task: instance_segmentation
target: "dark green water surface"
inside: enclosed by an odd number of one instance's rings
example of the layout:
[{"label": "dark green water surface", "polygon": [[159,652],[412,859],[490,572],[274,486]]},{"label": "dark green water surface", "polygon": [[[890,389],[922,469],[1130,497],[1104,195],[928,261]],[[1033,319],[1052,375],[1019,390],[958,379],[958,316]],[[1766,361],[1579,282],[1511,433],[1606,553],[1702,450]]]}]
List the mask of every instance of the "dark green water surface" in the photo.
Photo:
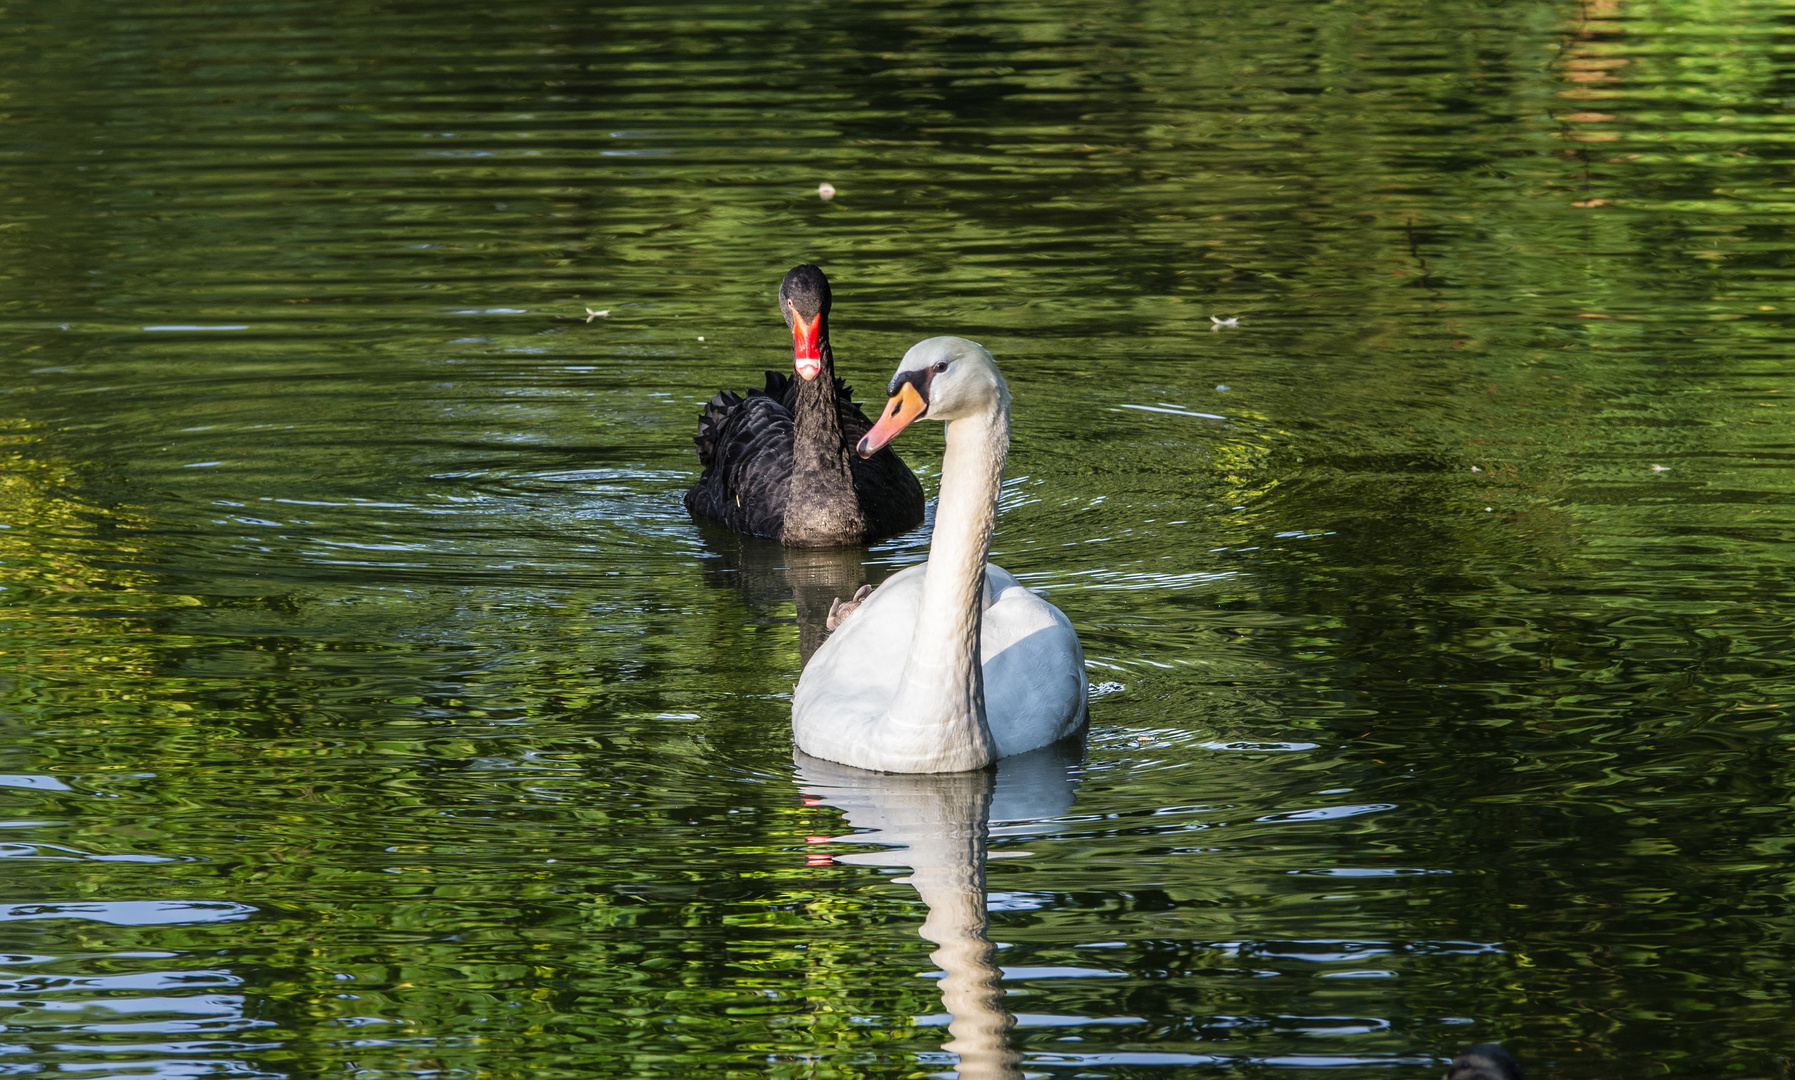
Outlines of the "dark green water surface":
[{"label": "dark green water surface", "polygon": [[[1503,1039],[1537,1078],[1788,1077],[1795,1038],[1795,375],[1795,7],[1788,2],[1178,2],[491,3],[28,0],[0,11],[0,1044],[0,1075],[42,1077],[923,1077],[955,1074],[919,892],[852,840],[853,825],[793,771],[788,704],[819,601],[926,556],[926,528],[865,551],[799,557],[694,526],[681,509],[699,403],[791,361],[773,290],[789,265],[816,260],[834,277],[837,368],[871,397],[916,339],[962,333],[992,349],[1015,390],[1015,440],[993,558],[1051,596],[1078,627],[1099,692],[1071,806],[990,828],[987,900],[1020,1072],[1037,1077],[1433,1078],[1464,1044]],[[933,492],[940,428],[921,425],[898,445]]]}]

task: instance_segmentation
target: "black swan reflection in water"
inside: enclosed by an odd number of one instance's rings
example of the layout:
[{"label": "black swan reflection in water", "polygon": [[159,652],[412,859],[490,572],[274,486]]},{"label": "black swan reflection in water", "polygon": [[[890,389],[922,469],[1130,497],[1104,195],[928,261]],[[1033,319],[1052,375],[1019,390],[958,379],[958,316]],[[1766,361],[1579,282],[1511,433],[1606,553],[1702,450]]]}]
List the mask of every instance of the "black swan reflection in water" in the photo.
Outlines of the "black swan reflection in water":
[{"label": "black swan reflection in water", "polygon": [[755,623],[789,622],[784,605],[793,603],[799,632],[800,663],[806,663],[828,635],[830,607],[840,598],[853,596],[864,585],[876,586],[896,571],[895,567],[865,563],[866,550],[854,548],[785,548],[775,542],[707,527],[700,531],[711,551],[701,558],[702,578],[707,587],[735,590],[749,610]]},{"label": "black swan reflection in water", "polygon": [[990,822],[1057,817],[1074,801],[1074,771],[1084,752],[1079,740],[1072,740],[1000,760],[993,769],[959,773],[903,774],[871,772],[794,753],[800,787],[816,801],[842,810],[851,826],[864,831],[840,838],[844,843],[892,845],[895,850],[839,855],[836,862],[910,868],[908,880],[930,910],[919,934],[939,946],[930,956],[945,974],[940,983],[951,1039],[943,1048],[959,1055],[959,1080],[1020,1080],[1022,1055],[1009,1047],[1008,1033],[1015,1019],[1003,1009],[1002,973],[994,962],[995,946],[988,940],[985,878]]}]

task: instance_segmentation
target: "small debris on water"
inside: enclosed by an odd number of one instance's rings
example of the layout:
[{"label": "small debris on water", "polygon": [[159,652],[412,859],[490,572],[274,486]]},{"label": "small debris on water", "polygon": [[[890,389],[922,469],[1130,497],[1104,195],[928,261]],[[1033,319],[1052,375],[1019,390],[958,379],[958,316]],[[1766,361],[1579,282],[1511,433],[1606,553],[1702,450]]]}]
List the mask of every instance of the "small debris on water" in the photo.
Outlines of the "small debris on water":
[{"label": "small debris on water", "polygon": [[1670,467],[1654,464],[1649,467],[1655,473],[1660,473],[1670,471]]},{"label": "small debris on water", "polygon": [[587,315],[585,322],[589,323],[595,318],[609,316],[609,310],[596,310],[589,308],[585,308]]},{"label": "small debris on water", "polygon": [[1218,384],[1214,389],[1218,392],[1228,392],[1233,388],[1227,384]]},{"label": "small debris on water", "polygon": [[706,339],[702,336],[697,336],[697,341],[702,342]]},{"label": "small debris on water", "polygon": [[830,183],[825,181],[818,186],[817,193],[822,200],[827,201],[831,200],[836,194],[836,188]]},{"label": "small debris on water", "polygon": [[1212,332],[1224,328],[1237,328],[1239,319],[1235,317],[1224,319],[1211,314],[1212,326]]},{"label": "small debris on water", "polygon": [[1493,507],[1490,507],[1486,506],[1485,510],[1487,511],[1485,512],[1493,512]]},{"label": "small debris on water", "polygon": [[1470,470],[1474,473],[1479,473],[1483,471],[1480,467],[1473,465]]}]

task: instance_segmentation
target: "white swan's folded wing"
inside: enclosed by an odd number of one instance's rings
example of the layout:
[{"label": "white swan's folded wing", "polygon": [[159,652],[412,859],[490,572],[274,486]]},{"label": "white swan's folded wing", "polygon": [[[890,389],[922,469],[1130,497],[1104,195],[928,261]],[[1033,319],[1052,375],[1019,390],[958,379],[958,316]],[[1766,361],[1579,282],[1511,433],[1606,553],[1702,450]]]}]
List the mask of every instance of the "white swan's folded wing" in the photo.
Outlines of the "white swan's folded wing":
[{"label": "white swan's folded wing", "polygon": [[796,745],[807,754],[833,761],[852,760],[843,756],[846,748],[864,744],[889,707],[897,691],[915,627],[926,563],[898,572],[872,592],[812,655],[800,678],[793,697],[793,734]]},{"label": "white swan's folded wing", "polygon": [[981,644],[987,724],[1001,758],[1046,746],[1077,731],[1085,721],[1088,690],[1082,649],[1070,621],[1060,610],[1016,582],[1012,576],[992,566],[987,575],[987,586],[996,593],[996,600],[983,611]]}]

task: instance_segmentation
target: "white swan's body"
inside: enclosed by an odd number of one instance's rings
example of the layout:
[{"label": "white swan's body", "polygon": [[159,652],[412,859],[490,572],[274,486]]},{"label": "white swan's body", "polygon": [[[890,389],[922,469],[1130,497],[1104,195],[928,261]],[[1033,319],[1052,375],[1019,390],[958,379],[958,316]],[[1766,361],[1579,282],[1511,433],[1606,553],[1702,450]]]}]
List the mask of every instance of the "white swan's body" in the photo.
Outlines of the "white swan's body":
[{"label": "white swan's body", "polygon": [[[800,749],[813,757],[888,772],[939,772],[981,768],[991,761],[1042,747],[1076,732],[1083,722],[1086,687],[1082,652],[1068,618],[1000,568],[987,564],[979,640],[984,688],[984,721],[991,740],[988,754],[976,739],[963,740],[960,755],[944,744],[939,762],[923,762],[923,745],[888,745],[895,740],[921,740],[925,734],[889,715],[889,706],[896,700],[914,635],[930,563],[907,568],[880,585],[819,649],[805,669],[794,700],[794,736]],[[887,765],[865,763],[874,754]]]},{"label": "white swan's body", "polygon": [[963,338],[932,338],[909,350],[892,385],[896,393],[880,421],[861,444],[862,452],[876,450],[918,415],[947,421],[947,446],[929,562],[894,575],[877,589],[810,659],[793,697],[793,736],[798,748],[811,756],[871,770],[914,773],[950,772],[982,768],[995,760],[1046,746],[1079,730],[1085,723],[1087,688],[1082,650],[1068,618],[1009,574],[985,563],[1008,444],[1008,389],[987,351]]}]

